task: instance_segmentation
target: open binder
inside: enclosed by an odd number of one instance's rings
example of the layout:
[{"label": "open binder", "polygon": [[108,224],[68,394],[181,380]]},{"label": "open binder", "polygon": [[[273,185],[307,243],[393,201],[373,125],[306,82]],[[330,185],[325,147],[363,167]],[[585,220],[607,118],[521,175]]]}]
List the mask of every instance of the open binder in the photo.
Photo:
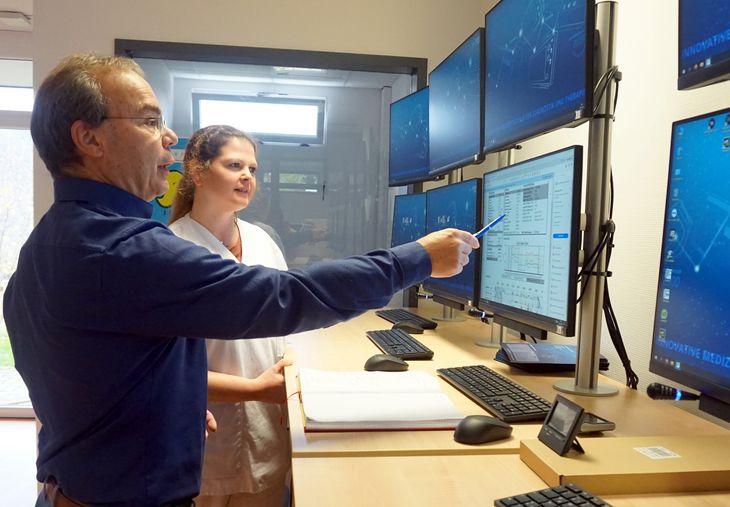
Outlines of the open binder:
[{"label": "open binder", "polygon": [[327,371],[301,368],[299,375],[302,409],[305,420],[305,432],[332,431],[345,431],[453,429],[464,416],[456,408],[446,394],[441,391],[439,382],[435,377],[422,371],[393,372]]},{"label": "open binder", "polygon": [[[516,342],[514,343],[503,343],[495,356],[495,360],[531,373],[570,372],[575,371],[576,357],[576,346],[568,344],[535,343]],[[608,370],[609,364],[608,359],[601,354],[599,366],[599,370]]]}]

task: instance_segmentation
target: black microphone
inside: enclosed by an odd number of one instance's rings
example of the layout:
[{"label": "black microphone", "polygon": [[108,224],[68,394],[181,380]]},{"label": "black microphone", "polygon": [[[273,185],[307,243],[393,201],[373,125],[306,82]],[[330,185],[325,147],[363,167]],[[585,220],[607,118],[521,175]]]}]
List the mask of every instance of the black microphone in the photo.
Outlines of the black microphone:
[{"label": "black microphone", "polygon": [[650,398],[658,400],[662,399],[683,400],[694,400],[699,399],[699,395],[694,394],[681,391],[681,390],[659,383],[652,383],[647,388],[647,393]]}]

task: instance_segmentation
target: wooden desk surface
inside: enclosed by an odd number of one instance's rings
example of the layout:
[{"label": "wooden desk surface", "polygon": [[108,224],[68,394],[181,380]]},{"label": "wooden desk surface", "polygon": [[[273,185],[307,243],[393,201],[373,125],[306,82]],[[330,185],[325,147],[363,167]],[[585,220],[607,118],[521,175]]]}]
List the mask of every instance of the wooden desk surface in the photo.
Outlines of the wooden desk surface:
[{"label": "wooden desk surface", "polygon": [[[292,396],[288,406],[294,457],[363,456],[467,455],[518,453],[519,440],[536,438],[541,424],[515,423],[511,439],[476,446],[467,446],[453,442],[452,431],[360,432],[305,433],[298,396]],[[649,399],[645,393],[632,390],[606,377],[601,377],[601,382],[617,386],[619,395],[607,397],[592,397],[563,394],[588,410],[616,422],[616,430],[594,438],[609,438],[613,436],[678,435],[695,433],[710,434],[727,434],[728,430],[666,403]],[[296,373],[300,367],[347,371],[361,371],[366,358],[381,351],[365,336],[365,330],[390,328],[388,322],[369,312],[353,320],[329,328],[291,337],[288,355],[296,362],[286,370],[288,395],[297,392]],[[490,327],[473,318],[461,322],[441,322],[436,330],[415,336],[436,353],[432,361],[409,361],[411,370],[420,369],[436,375],[436,368],[476,364],[483,364],[507,376],[548,400],[552,400],[558,392],[551,386],[558,378],[572,378],[572,373],[547,376],[528,374],[493,360],[496,349],[477,346],[474,342],[490,335]],[[489,414],[442,379],[442,388],[464,414]]]},{"label": "wooden desk surface", "polygon": [[[447,506],[491,506],[496,499],[542,489],[548,487],[515,455],[477,456],[427,456],[316,458],[297,458],[293,459],[294,491],[297,507],[324,507],[345,505],[353,507],[394,506],[402,507]],[[616,507],[701,507],[730,505],[730,492],[710,492],[712,493],[631,495],[607,496],[603,498]]]}]

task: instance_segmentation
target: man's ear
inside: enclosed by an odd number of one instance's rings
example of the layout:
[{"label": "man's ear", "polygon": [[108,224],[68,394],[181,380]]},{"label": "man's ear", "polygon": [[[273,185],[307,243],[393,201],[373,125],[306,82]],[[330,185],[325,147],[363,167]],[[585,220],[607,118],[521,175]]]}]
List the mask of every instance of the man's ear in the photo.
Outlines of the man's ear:
[{"label": "man's ear", "polygon": [[100,157],[104,154],[103,143],[99,135],[98,129],[90,127],[87,123],[81,120],[76,120],[71,126],[71,138],[79,155],[94,158]]}]

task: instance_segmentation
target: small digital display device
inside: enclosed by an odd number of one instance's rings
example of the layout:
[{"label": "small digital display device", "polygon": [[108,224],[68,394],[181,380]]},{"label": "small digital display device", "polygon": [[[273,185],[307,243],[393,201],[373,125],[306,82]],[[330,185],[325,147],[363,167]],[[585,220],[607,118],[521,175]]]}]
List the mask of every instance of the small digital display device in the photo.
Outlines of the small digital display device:
[{"label": "small digital display device", "polygon": [[582,448],[575,438],[580,429],[584,414],[584,408],[557,394],[555,400],[548,414],[538,435],[538,439],[544,443],[558,454],[564,456],[572,448],[576,448],[580,453],[584,452]]}]

